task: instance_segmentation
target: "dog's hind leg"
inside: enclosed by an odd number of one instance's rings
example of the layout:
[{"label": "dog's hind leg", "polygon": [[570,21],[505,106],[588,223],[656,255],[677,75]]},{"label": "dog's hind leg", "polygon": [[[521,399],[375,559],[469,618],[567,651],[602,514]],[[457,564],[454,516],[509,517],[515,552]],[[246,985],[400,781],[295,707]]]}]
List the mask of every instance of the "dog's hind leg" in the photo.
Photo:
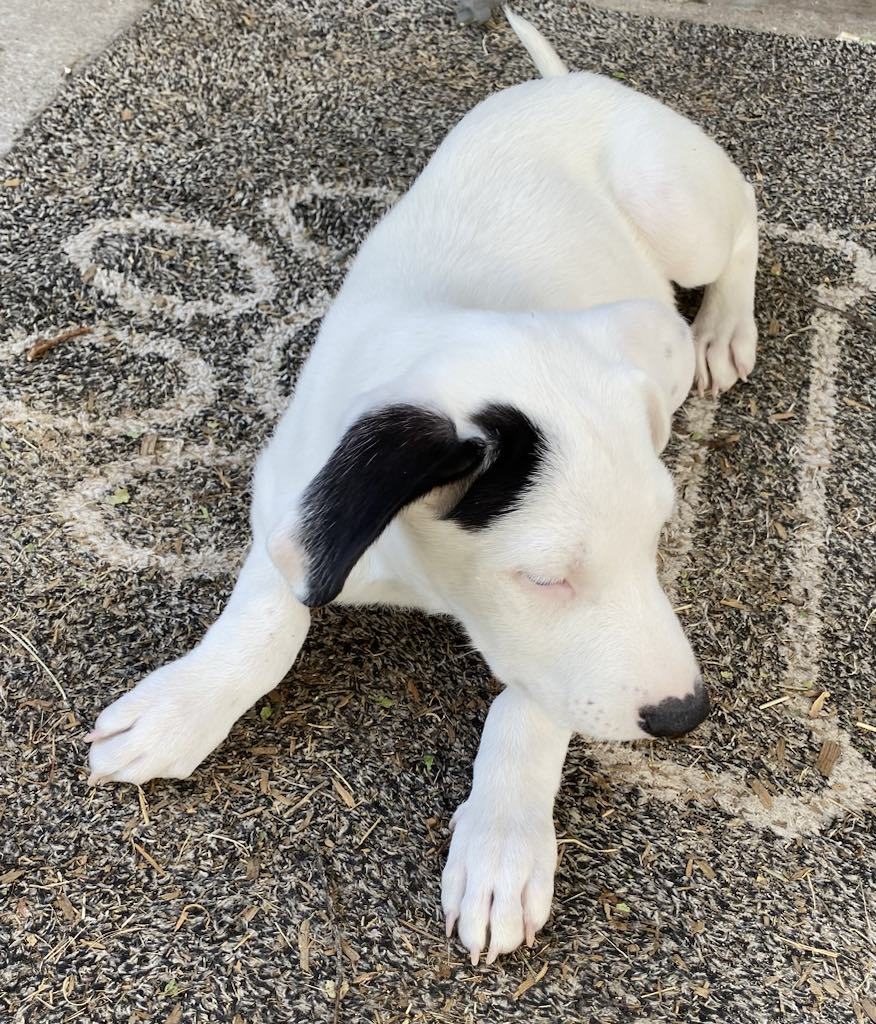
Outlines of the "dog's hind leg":
[{"label": "dog's hind leg", "polygon": [[605,152],[607,180],[616,201],[669,279],[686,288],[706,286],[703,301],[693,326],[696,350],[696,384],[700,393],[725,391],[739,378],[746,379],[755,363],[757,334],[754,318],[754,287],[757,257],[757,220],[753,190],[723,150],[691,122],[661,104],[637,94],[630,95],[610,130]]}]

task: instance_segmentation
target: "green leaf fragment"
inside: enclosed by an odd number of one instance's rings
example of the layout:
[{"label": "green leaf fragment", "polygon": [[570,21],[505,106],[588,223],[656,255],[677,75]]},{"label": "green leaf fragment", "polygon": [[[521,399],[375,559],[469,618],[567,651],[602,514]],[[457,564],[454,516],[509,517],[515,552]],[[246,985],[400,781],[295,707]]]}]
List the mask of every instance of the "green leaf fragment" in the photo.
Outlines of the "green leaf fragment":
[{"label": "green leaf fragment", "polygon": [[114,506],[127,503],[130,501],[130,495],[128,491],[124,486],[120,486],[114,491],[112,495],[108,496],[106,500],[108,504]]}]

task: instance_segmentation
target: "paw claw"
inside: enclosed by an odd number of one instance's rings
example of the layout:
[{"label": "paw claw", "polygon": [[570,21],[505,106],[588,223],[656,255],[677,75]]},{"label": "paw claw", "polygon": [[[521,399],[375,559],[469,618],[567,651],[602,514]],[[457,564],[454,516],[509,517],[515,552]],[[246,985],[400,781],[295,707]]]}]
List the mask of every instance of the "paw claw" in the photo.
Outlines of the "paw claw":
[{"label": "paw claw", "polygon": [[718,291],[709,291],[715,286],[710,286],[707,290],[700,310],[693,324],[698,383],[701,388],[708,381],[711,385],[713,397],[730,389],[738,379],[746,381],[756,362],[757,330],[750,308],[745,309]]},{"label": "paw claw", "polygon": [[185,778],[226,736],[237,715],[227,704],[213,699],[223,684],[216,685],[216,678],[220,674],[184,658],[155,671],[102,712],[94,726],[84,739],[91,744],[89,751],[90,784],[95,785],[111,781],[141,784],[155,777]]},{"label": "paw claw", "polygon": [[455,815],[457,825],[442,878],[442,898],[448,939],[455,928],[460,942],[470,953],[472,966],[477,966],[483,951],[485,964],[492,964],[503,954],[520,946],[525,939],[530,946],[534,943],[536,932],[548,918],[552,897],[557,848],[550,808],[539,804],[524,808],[510,817],[497,813],[494,800],[471,798]]}]

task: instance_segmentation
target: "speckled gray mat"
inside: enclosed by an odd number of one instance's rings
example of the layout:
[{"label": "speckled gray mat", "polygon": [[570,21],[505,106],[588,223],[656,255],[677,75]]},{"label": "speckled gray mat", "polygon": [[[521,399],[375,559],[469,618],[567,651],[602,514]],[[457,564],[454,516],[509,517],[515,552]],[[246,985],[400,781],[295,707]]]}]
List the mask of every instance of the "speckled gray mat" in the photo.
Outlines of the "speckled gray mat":
[{"label": "speckled gray mat", "polygon": [[[448,128],[484,94],[532,74],[506,28],[455,29],[450,4],[165,0],[81,75],[27,133],[0,172],[0,641],[4,707],[0,721],[0,1001],[11,1021],[449,1022],[873,1021],[875,799],[873,682],[876,344],[874,340],[873,55],[868,49],[607,15],[575,3],[522,4],[573,67],[604,71],[665,100],[719,137],[757,186],[765,229],[757,305],[763,346],[753,379],[715,404],[693,400],[679,417],[669,458],[680,487],[679,513],[664,543],[664,573],[718,700],[713,719],[686,742],[607,748],[574,744],[556,812],[562,852],[553,917],[536,948],[474,970],[444,937],[437,907],[449,816],[464,793],[492,685],[480,661],[448,622],[377,610],[322,612],[295,669],[188,782],[88,791],[81,736],[99,709],[152,667],[188,648],[221,607],[246,538],[248,467],[276,416],[348,257],[380,212],[411,180]],[[32,344],[74,328],[90,328],[29,361]]]}]

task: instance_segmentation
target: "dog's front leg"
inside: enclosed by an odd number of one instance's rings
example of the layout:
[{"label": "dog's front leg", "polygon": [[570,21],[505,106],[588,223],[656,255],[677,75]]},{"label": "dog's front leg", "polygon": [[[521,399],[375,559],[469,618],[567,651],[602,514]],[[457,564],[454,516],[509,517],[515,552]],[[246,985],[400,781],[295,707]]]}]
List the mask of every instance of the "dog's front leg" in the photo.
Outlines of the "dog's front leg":
[{"label": "dog's front leg", "polygon": [[476,964],[490,934],[487,962],[493,962],[499,954],[515,949],[525,939],[529,945],[550,914],[556,859],[556,841],[553,820],[553,806],[571,733],[554,725],[533,702],[516,690],[507,689],[491,704],[474,767],[472,788],[468,799],[458,808],[450,825],[454,832],[442,881],[442,902],[449,937],[456,925],[461,942],[470,951],[472,964]]},{"label": "dog's front leg", "polygon": [[91,782],[122,781],[140,784],[154,777],[186,778],[225,737],[238,717],[281,681],[298,654],[309,628],[310,614],[296,599],[260,544],[251,549],[228,603],[220,617],[191,653],[153,672],[101,713],[89,737]]}]

